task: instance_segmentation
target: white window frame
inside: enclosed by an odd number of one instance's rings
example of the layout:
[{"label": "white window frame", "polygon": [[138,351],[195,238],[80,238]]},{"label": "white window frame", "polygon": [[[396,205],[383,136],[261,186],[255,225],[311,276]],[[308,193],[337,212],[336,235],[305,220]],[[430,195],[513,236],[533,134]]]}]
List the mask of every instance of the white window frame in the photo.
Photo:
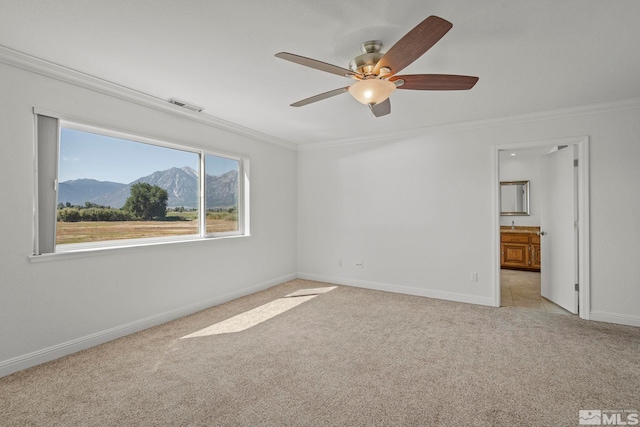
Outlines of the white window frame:
[{"label": "white window frame", "polygon": [[[199,195],[200,199],[201,215],[198,217],[201,222],[200,227],[200,232],[203,237],[224,237],[240,235],[245,235],[246,225],[248,223],[245,208],[246,197],[245,196],[245,186],[249,179],[244,179],[245,175],[245,169],[248,165],[244,158],[231,155],[225,155],[211,151],[203,151],[200,157],[201,169],[206,172],[205,164],[207,155],[229,159],[238,161],[238,177],[237,206],[238,230],[234,231],[210,233],[206,233],[206,204],[204,199],[206,195],[204,191],[200,191]],[[200,181],[200,188],[206,188],[206,173],[199,175]]]},{"label": "white window frame", "polygon": [[[91,124],[90,122],[75,118],[65,118],[50,112],[40,111],[34,108],[34,113],[53,117],[58,119],[58,144],[55,161],[56,165],[55,197],[57,201],[58,177],[58,167],[60,159],[60,134],[62,128],[76,130],[141,143],[193,153],[199,155],[199,182],[198,233],[186,235],[109,240],[93,242],[66,244],[59,245],[55,243],[56,228],[54,228],[54,249],[52,253],[46,253],[41,255],[52,255],[68,253],[93,251],[101,249],[112,249],[170,243],[213,240],[224,238],[249,236],[249,157],[238,154],[234,154],[199,146],[182,143],[171,142],[166,138],[161,138],[145,136],[133,131],[120,130],[112,126]],[[224,232],[206,233],[206,227],[205,183],[206,179],[206,156],[214,156],[238,161],[237,218],[238,230]],[[38,245],[37,225],[35,226],[35,246],[34,257],[42,256],[37,252]],[[38,220],[39,210],[36,202],[36,225]],[[36,167],[36,183],[38,172]]]}]

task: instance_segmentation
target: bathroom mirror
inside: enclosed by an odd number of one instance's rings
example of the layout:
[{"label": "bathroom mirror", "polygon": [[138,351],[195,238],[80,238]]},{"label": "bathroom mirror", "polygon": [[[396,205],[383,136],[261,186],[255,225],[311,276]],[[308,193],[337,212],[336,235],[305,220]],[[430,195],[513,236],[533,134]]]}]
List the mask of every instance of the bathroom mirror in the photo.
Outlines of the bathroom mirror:
[{"label": "bathroom mirror", "polygon": [[529,216],[529,181],[507,181],[500,183],[500,191],[501,215],[505,216],[510,215],[514,215]]}]

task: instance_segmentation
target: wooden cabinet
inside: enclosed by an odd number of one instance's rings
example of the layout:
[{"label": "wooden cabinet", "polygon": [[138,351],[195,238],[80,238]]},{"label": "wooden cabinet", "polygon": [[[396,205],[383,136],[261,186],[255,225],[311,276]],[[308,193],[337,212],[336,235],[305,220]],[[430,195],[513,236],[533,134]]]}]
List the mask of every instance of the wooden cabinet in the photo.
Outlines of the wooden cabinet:
[{"label": "wooden cabinet", "polygon": [[531,249],[531,267],[537,269],[535,270],[540,271],[541,262],[540,253],[540,235],[530,235]]},{"label": "wooden cabinet", "polygon": [[510,269],[520,269],[525,270],[540,271],[540,239],[537,234],[520,232],[501,232],[501,268]]}]

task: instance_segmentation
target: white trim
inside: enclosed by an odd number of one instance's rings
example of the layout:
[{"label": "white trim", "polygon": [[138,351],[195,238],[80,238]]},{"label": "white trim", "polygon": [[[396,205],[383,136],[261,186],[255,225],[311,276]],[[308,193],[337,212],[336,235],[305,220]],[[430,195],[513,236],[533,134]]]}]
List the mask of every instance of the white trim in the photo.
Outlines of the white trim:
[{"label": "white trim", "polygon": [[[241,235],[245,235],[245,227],[244,222],[245,218],[244,211],[245,207],[244,203],[245,199],[244,195],[245,187],[245,178],[244,165],[250,160],[240,158],[238,160],[237,183],[237,187],[236,214],[238,228],[237,232]],[[204,230],[206,235],[206,202],[205,205],[205,209],[203,209],[205,225]],[[205,195],[205,190],[201,192]],[[206,183],[206,177],[203,183]],[[221,235],[219,232],[217,235]]]},{"label": "white trim", "polygon": [[497,249],[492,251],[493,271],[494,283],[496,280],[499,286],[493,286],[492,291],[492,306],[496,307],[500,307],[501,302],[500,283],[501,266],[500,245],[501,241],[500,232],[500,214],[501,210],[500,191],[501,191],[500,184],[499,165],[500,161],[499,154],[500,149],[495,145],[492,147],[493,189],[492,193],[493,211],[498,213],[492,216],[492,228],[493,232],[492,247]]},{"label": "white trim", "polygon": [[577,144],[578,150],[578,237],[578,261],[579,305],[585,309],[580,309],[580,316],[586,320],[591,320],[590,273],[590,269],[591,265],[590,260],[590,203],[589,196],[590,180],[589,137],[584,137],[582,141]]},{"label": "white trim", "polygon": [[493,306],[493,302],[491,298],[481,296],[441,291],[410,286],[392,284],[337,277],[299,272],[297,278],[322,282],[333,284],[357,287],[369,289],[410,295],[444,300],[465,303],[488,306]]},{"label": "white trim", "polygon": [[68,355],[136,332],[221,304],[274,286],[295,279],[296,273],[291,273],[286,275],[235,291],[224,294],[204,302],[199,302],[125,324],[75,339],[0,362],[0,377]]},{"label": "white trim", "polygon": [[[243,215],[242,222],[242,231],[243,235],[247,236],[251,236],[250,218],[251,214],[250,201],[250,160],[248,157],[242,161],[242,165],[241,169],[242,173],[242,193],[243,197],[242,206],[243,207],[241,213],[239,210],[238,215]],[[240,182],[240,177],[238,179]]]},{"label": "white trim", "polygon": [[[111,240],[107,242],[116,244],[100,246],[89,246],[79,247],[74,250],[70,248],[57,252],[29,256],[29,261],[32,263],[55,261],[96,256],[123,251],[139,252],[144,251],[148,251],[150,247],[179,244],[193,244],[196,242],[203,242],[224,241],[232,239],[240,239],[252,237],[248,234],[242,235],[238,234],[225,236],[220,236],[212,234],[211,237],[201,237],[192,235],[174,236],[174,240],[168,240],[164,238],[137,239],[123,240]],[[72,246],[72,244],[64,245],[65,246]]]},{"label": "white trim", "polygon": [[493,226],[494,276],[493,306],[500,306],[500,266],[499,260],[495,261],[496,254],[500,253],[500,245],[499,236],[500,232],[499,219],[500,210],[499,199],[499,151],[509,150],[539,148],[557,145],[578,145],[578,171],[579,187],[578,191],[579,243],[578,249],[579,257],[579,275],[578,280],[580,285],[579,300],[579,317],[589,321],[591,317],[590,306],[590,233],[589,210],[589,136],[577,136],[548,140],[492,145],[493,157],[493,190],[494,218],[492,222]]},{"label": "white trim", "polygon": [[[206,197],[205,193],[206,189],[206,175],[207,177],[206,168],[206,155],[200,155],[199,158],[198,189],[198,224],[201,237],[206,235],[206,221],[207,217],[206,206]],[[240,182],[240,176],[238,173],[238,182]],[[239,194],[241,194],[241,188],[239,188]]]},{"label": "white trim", "polygon": [[404,131],[392,132],[387,133],[311,143],[302,144],[298,145],[298,151],[305,151],[358,144],[381,142],[389,142],[416,137],[422,137],[426,135],[439,134],[473,130],[498,126],[518,124],[555,119],[578,116],[611,112],[640,108],[640,98],[630,98],[611,102],[600,103],[522,114],[482,120],[464,122],[418,128]]},{"label": "white trim", "polygon": [[590,320],[609,323],[640,327],[640,316],[634,315],[627,315],[616,313],[612,313],[596,311],[592,311],[590,314]]},{"label": "white trim", "polygon": [[40,238],[39,215],[39,184],[38,180],[39,174],[38,128],[38,115],[34,113],[33,118],[34,122],[33,127],[34,132],[33,137],[33,192],[32,196],[33,208],[32,214],[33,226],[33,255],[40,254]]},{"label": "white trim", "polygon": [[496,118],[425,127],[402,131],[385,133],[374,135],[300,144],[269,135],[202,113],[197,113],[174,105],[165,100],[92,76],[0,45],[0,62],[21,69],[141,105],[178,116],[216,128],[295,151],[305,151],[347,145],[377,142],[385,142],[428,134],[443,133],[478,129],[502,125],[516,124],[568,117],[640,108],[640,98],[635,98],[535,112]]},{"label": "white trim", "polygon": [[8,65],[91,90],[130,102],[197,122],[236,134],[291,150],[297,150],[297,144],[238,125],[207,114],[194,112],[174,105],[165,100],[86,74],[0,45],[0,62]]}]

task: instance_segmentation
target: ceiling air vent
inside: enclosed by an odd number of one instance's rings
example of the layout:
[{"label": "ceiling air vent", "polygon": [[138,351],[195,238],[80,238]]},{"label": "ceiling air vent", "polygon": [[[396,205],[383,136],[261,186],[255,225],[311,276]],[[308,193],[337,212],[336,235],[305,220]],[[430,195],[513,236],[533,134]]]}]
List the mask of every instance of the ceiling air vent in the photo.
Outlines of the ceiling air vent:
[{"label": "ceiling air vent", "polygon": [[171,98],[169,101],[170,103],[189,110],[197,112],[201,112],[205,109],[204,108],[176,98]]}]

